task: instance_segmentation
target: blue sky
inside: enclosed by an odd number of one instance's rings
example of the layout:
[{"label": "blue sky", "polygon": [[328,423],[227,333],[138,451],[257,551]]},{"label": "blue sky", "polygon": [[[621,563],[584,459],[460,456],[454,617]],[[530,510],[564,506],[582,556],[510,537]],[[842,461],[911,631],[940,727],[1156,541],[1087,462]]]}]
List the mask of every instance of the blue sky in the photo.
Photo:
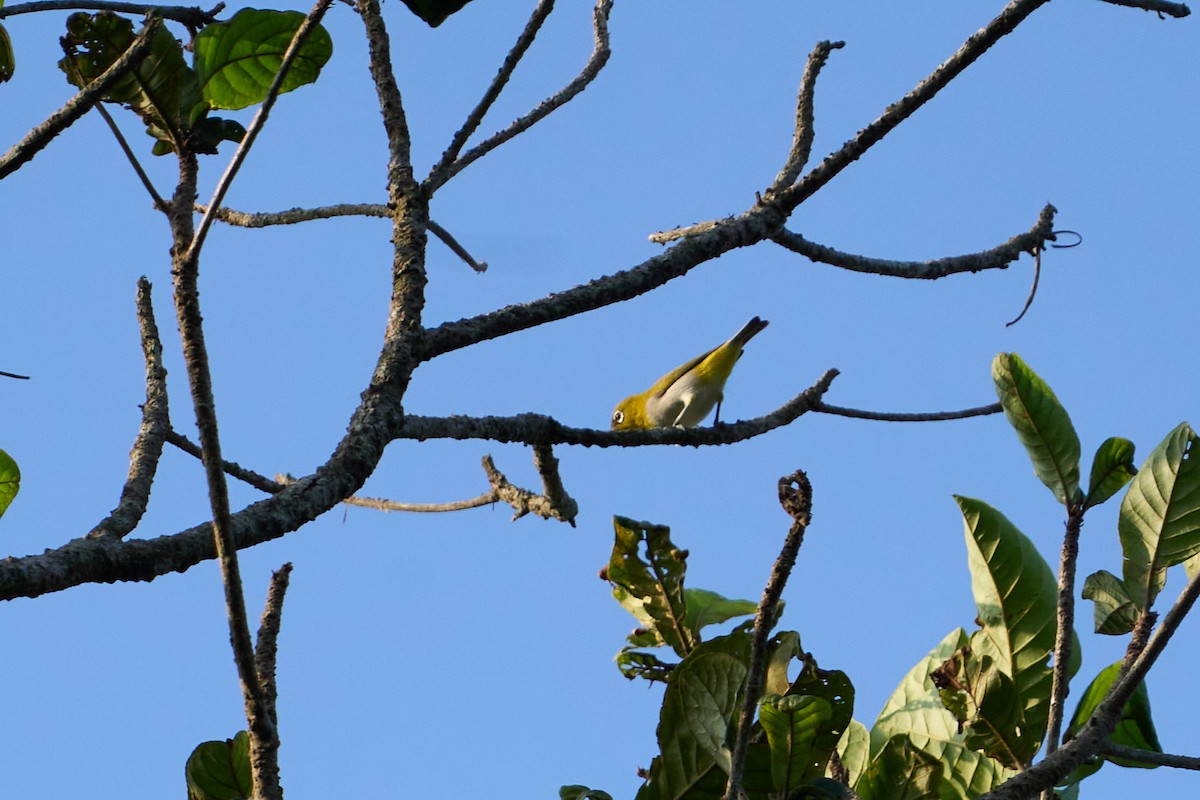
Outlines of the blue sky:
[{"label": "blue sky", "polygon": [[[688,585],[757,600],[789,524],[775,499],[777,477],[803,467],[814,483],[814,518],[785,598],[784,628],[795,629],[823,667],[848,671],[858,690],[855,717],[869,725],[902,675],[949,631],[975,619],[955,492],[998,506],[1056,563],[1064,516],[1001,417],[905,426],[807,415],[786,428],[731,448],[557,449],[563,480],[582,508],[576,529],[528,517],[511,524],[506,507],[423,517],[339,508],[299,532],[242,554],[249,607],[258,614],[271,569],[294,563],[279,647],[283,782],[289,797],[552,797],[562,783],[583,783],[631,798],[652,755],[660,691],[623,680],[610,660],[634,624],[595,575],[609,557],[613,513],[665,523],[690,554]],[[1048,381],[1073,417],[1087,459],[1104,438],[1121,434],[1138,444],[1138,462],[1180,421],[1200,422],[1195,259],[1199,251],[1197,25],[1093,1],[1051,3],[793,215],[790,227],[823,244],[876,257],[926,259],[988,248],[1031,226],[1046,201],[1060,209],[1056,227],[1080,232],[1082,246],[1047,253],[1034,306],[1013,328],[1033,277],[1029,257],[1007,270],[919,283],[841,272],[768,245],[732,253],[636,300],[450,354],[417,370],[405,407],[417,415],[547,413],[570,425],[606,427],[613,404],[760,315],[772,324],[751,343],[727,387],[726,420],[769,412],[836,366],[829,403],[887,411],[945,411],[994,401],[988,365],[997,351],[1017,351]],[[578,100],[457,177],[434,198],[431,215],[491,268],[479,276],[431,241],[427,325],[543,296],[636,264],[661,250],[650,233],[742,211],[774,177],[790,146],[795,92],[808,50],[820,39],[843,39],[817,84],[815,159],[837,148],[958,48],[1003,5],[998,2],[617,2],[609,67]],[[37,553],[85,533],[116,504],[145,391],[132,301],[138,275],[153,281],[177,427],[190,435],[190,403],[171,310],[167,231],[99,117],[90,114],[0,187],[1,369],[32,375],[30,382],[4,382],[0,445],[22,465],[23,491],[0,523],[4,554]],[[0,608],[5,719],[0,731],[0,796],[161,796],[183,793],[183,761],[197,742],[231,736],[244,725],[215,564],[147,583],[82,587]],[[368,378],[382,337],[391,258],[386,220],[340,219],[267,230],[214,229],[202,258],[201,291],[225,456],[264,473],[307,474],[331,453]],[[226,202],[244,211],[384,200],[386,151],[357,16],[337,4],[326,19],[336,50],[321,80],[282,99]],[[479,0],[433,31],[393,1],[385,6],[419,174],[429,169],[490,80],[533,5]],[[484,492],[483,454],[519,485],[537,486],[528,448],[479,441],[418,443],[395,442],[362,493],[407,501],[444,502]],[[11,144],[71,94],[55,64],[65,13],[5,19],[17,53],[17,77],[1,88],[0,140]],[[591,46],[589,4],[571,1],[556,11],[483,128],[490,133],[556,90],[584,63]],[[1200,753],[1191,704],[1200,639],[1188,623],[1149,678],[1160,738],[1168,752]],[[199,463],[168,447],[140,537],[170,533],[205,520],[208,507]],[[1189,774],[1105,769],[1083,787],[1088,799],[1195,792]],[[1079,574],[1120,567],[1115,500],[1088,515]],[[1090,604],[1080,605],[1085,677],[1120,657],[1124,642],[1090,635]],[[175,177],[170,159],[154,159],[133,115],[117,115],[162,193]],[[204,159],[202,200],[222,172],[227,154]],[[235,510],[260,495],[231,484]],[[1161,601],[1168,604],[1183,583],[1174,575]]]}]

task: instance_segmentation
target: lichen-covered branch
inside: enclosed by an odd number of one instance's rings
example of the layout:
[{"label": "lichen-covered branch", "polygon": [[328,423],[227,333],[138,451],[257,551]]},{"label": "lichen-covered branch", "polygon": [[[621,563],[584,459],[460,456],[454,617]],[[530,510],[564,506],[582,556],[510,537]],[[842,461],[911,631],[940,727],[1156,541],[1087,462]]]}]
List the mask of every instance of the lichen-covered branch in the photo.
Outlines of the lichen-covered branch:
[{"label": "lichen-covered branch", "polygon": [[935,412],[881,412],[848,408],[820,402],[811,410],[815,412],[860,419],[894,422],[924,422],[953,420],[1000,413],[1004,410],[999,403],[953,411]]},{"label": "lichen-covered branch", "polygon": [[194,30],[216,21],[216,15],[225,8],[225,2],[220,2],[209,11],[205,11],[197,7],[146,4],[113,0],[38,0],[34,2],[19,3],[0,7],[0,19],[21,14],[62,10],[91,10],[144,15],[151,14],[155,16],[179,22],[190,29]]},{"label": "lichen-covered branch", "polygon": [[162,357],[162,346],[153,311],[150,282],[143,276],[138,282],[137,297],[137,315],[145,364],[146,400],[142,408],[142,421],[131,452],[129,472],[117,506],[109,516],[95,526],[88,536],[121,538],[133,530],[145,513],[166,436],[170,428],[166,375]]},{"label": "lichen-covered branch", "polygon": [[923,261],[901,261],[875,258],[847,253],[809,241],[800,234],[784,229],[772,237],[772,241],[811,260],[853,271],[909,279],[938,279],[949,275],[968,272],[973,273],[988,269],[1003,269],[1026,253],[1031,253],[1043,247],[1047,241],[1055,241],[1053,226],[1056,208],[1048,203],[1040,213],[1037,222],[1027,231],[1016,235],[996,247],[979,252]]},{"label": "lichen-covered branch", "polygon": [[845,46],[843,41],[820,41],[810,54],[803,73],[797,99],[796,118],[793,135],[793,143],[785,164],[768,190],[771,193],[776,193],[794,183],[809,160],[815,132],[814,123],[814,101],[816,79],[833,49],[839,49]]}]

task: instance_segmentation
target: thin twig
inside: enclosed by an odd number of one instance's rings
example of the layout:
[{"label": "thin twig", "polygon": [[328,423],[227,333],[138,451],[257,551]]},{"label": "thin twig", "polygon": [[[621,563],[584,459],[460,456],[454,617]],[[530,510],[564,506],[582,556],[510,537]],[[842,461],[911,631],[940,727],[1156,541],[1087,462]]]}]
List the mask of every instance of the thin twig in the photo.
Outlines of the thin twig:
[{"label": "thin twig", "polygon": [[594,46],[593,52],[581,72],[564,87],[523,116],[513,121],[509,126],[476,145],[454,161],[446,166],[435,176],[432,172],[423,185],[426,192],[431,194],[470,164],[531,127],[579,95],[598,75],[610,56],[608,20],[614,0],[597,0],[593,14]]},{"label": "thin twig", "polygon": [[1043,248],[1039,246],[1034,251],[1035,264],[1034,265],[1034,274],[1030,290],[1024,305],[1018,315],[1012,320],[1006,323],[1005,327],[1010,327],[1014,325],[1022,319],[1031,306],[1036,294],[1040,279],[1041,265],[1041,260]]},{"label": "thin twig", "polygon": [[509,51],[499,71],[478,103],[452,138],[451,142],[437,163],[423,182],[425,190],[431,194],[444,184],[450,175],[450,170],[466,143],[478,128],[486,114],[504,89],[518,64],[528,50],[554,6],[554,0],[540,0],[513,47]]},{"label": "thin twig", "polygon": [[142,420],[130,456],[130,467],[117,506],[108,517],[96,525],[87,535],[94,538],[120,539],[132,531],[142,519],[147,507],[165,439],[170,427],[166,381],[167,372],[162,361],[162,346],[153,311],[150,282],[144,277],[138,279],[136,305],[145,367],[146,401],[142,408]]},{"label": "thin twig", "polygon": [[160,19],[152,17],[148,20],[140,33],[122,55],[94,80],[84,87],[57,111],[33,129],[19,142],[0,158],[0,178],[4,178],[29,161],[56,136],[76,121],[94,105],[130,70],[134,68],[149,54],[153,40],[162,23]]},{"label": "thin twig", "polygon": [[31,376],[21,375],[17,374],[8,372],[0,371],[0,376],[1,376],[13,379],[25,380],[29,380]]},{"label": "thin twig", "polygon": [[[222,459],[221,464],[221,470],[226,474],[251,486],[269,494],[276,494],[283,489],[283,484],[279,483],[264,475],[242,467],[235,462]],[[165,438],[167,443],[171,444],[182,451],[198,459],[202,459],[202,450],[200,446],[194,443],[185,436],[172,429],[166,433]]]},{"label": "thin twig", "polygon": [[1000,413],[1004,410],[999,403],[955,411],[919,413],[879,412],[842,407],[825,403],[821,400],[811,410],[815,412],[860,419],[896,422],[920,422],[954,420]]},{"label": "thin twig", "polygon": [[810,54],[803,72],[797,98],[797,104],[792,146],[785,164],[768,190],[769,193],[775,193],[794,183],[809,160],[815,132],[814,125],[814,100],[816,79],[833,49],[840,49],[846,44],[842,41],[820,41]]},{"label": "thin twig", "polygon": [[1110,742],[1103,747],[1102,754],[1110,757],[1135,761],[1141,764],[1163,766],[1192,770],[1200,770],[1200,758],[1189,756],[1170,754],[1145,750]]},{"label": "thin twig", "polygon": [[731,750],[731,766],[724,800],[736,800],[740,796],[742,775],[756,711],[761,694],[767,642],[772,627],[777,617],[777,608],[784,588],[793,568],[807,528],[811,521],[812,489],[805,472],[798,470],[792,474],[779,479],[779,499],[785,511],[793,520],[780,553],[773,566],[756,613],[751,641],[750,658],[741,713]]},{"label": "thin twig", "polygon": [[463,246],[445,229],[430,218],[427,224],[428,229],[462,260],[475,271],[481,273],[486,271],[488,266],[486,262],[477,262]]},{"label": "thin twig", "polygon": [[1074,633],[1074,591],[1079,548],[1079,539],[1083,522],[1085,506],[1082,502],[1071,502],[1068,508],[1068,517],[1061,551],[1058,584],[1056,623],[1056,639],[1053,654],[1052,684],[1045,741],[1047,755],[1052,754],[1059,746],[1065,701],[1069,691],[1069,663],[1071,659]]},{"label": "thin twig", "polygon": [[152,199],[157,210],[166,210],[166,202],[159,194],[111,115],[102,103],[95,106],[96,111],[101,115],[114,135],[124,154]]},{"label": "thin twig", "polygon": [[811,242],[801,235],[785,229],[771,238],[776,243],[811,260],[858,272],[910,279],[937,279],[953,274],[968,272],[974,273],[987,269],[1003,269],[1026,253],[1038,252],[1046,241],[1054,241],[1053,223],[1056,212],[1055,206],[1047,204],[1041,211],[1037,221],[1030,230],[1016,235],[996,247],[979,252],[923,261],[903,261],[874,258],[843,252],[827,246]]},{"label": "thin twig", "polygon": [[282,58],[277,72],[260,106],[225,171],[222,175],[185,255],[184,261],[192,261],[196,259],[214,219],[215,214],[266,121],[279,95],[285,80],[302,47],[322,19],[332,0],[318,0],[298,28]]},{"label": "thin twig", "polygon": [[[321,219],[326,219],[344,216],[362,216],[392,219],[393,213],[385,204],[364,204],[340,204],[311,208],[294,208],[278,212],[243,212],[223,206],[216,210],[216,220],[239,227],[252,228],[259,228],[277,225],[286,225]],[[194,208],[200,213],[207,213],[207,206],[197,203]]]},{"label": "thin twig", "polygon": [[1141,9],[1178,18],[1187,17],[1190,13],[1190,9],[1186,4],[1161,0],[1101,0],[1114,5]]},{"label": "thin twig", "polygon": [[224,9],[225,2],[218,3],[211,11],[204,11],[198,7],[188,7],[168,5],[156,5],[127,2],[116,2],[108,0],[39,0],[35,2],[21,3],[0,7],[0,19],[20,14],[59,10],[95,10],[144,15],[149,14],[179,22],[192,29],[197,29],[216,21],[216,15]]}]

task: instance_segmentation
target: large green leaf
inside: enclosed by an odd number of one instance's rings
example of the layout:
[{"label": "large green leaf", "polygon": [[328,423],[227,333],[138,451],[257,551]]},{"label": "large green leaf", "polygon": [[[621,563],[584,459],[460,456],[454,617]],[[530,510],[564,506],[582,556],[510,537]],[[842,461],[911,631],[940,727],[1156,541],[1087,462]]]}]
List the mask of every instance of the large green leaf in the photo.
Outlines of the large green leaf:
[{"label": "large green leaf", "polygon": [[6,82],[11,79],[15,71],[15,58],[10,37],[3,25],[0,25],[0,83]]},{"label": "large green leaf", "polygon": [[749,656],[749,636],[735,632],[698,645],[680,664],[673,674],[664,695],[657,735],[661,754],[651,763],[649,780],[637,796],[673,800],[681,799],[700,782],[719,780],[712,773],[717,770],[728,775],[731,759],[727,740],[731,721],[739,709]]},{"label": "large green leaf", "polygon": [[472,0],[404,0],[405,5],[415,14],[432,27],[437,27],[447,18],[461,9]]},{"label": "large green leaf", "polygon": [[854,707],[855,690],[848,676],[840,670],[827,670],[819,669],[814,659],[808,656],[800,673],[787,691],[787,695],[816,697],[827,703],[830,709],[830,716],[827,722],[820,726],[811,748],[811,762],[803,777],[807,779],[817,778],[825,775],[828,763],[847,727],[851,724]]},{"label": "large green leaf", "polygon": [[[613,593],[618,602],[635,616],[646,630],[646,634],[631,643],[641,647],[669,644],[679,656],[686,656],[698,642],[694,633],[687,625],[687,607],[683,587],[686,570],[686,552],[673,545],[668,527],[614,516],[615,542],[605,575],[613,587]],[[640,553],[644,544],[645,560]]]},{"label": "large green leaf", "polygon": [[12,502],[19,491],[21,477],[19,467],[13,458],[4,450],[0,449],[0,516],[2,516]]},{"label": "large green leaf", "polygon": [[[179,150],[195,108],[202,101],[195,75],[185,62],[180,44],[163,26],[155,34],[149,55],[135,68],[118,81],[104,99],[108,101],[127,105],[141,117],[151,135],[172,149]],[[93,15],[81,12],[73,14],[67,19],[67,35],[63,38],[64,46],[71,48],[74,54],[59,61],[59,65],[73,85],[82,87],[94,80],[130,47],[136,37],[132,22],[111,12],[105,11]]]},{"label": "large green leaf", "polygon": [[1101,504],[1127,484],[1137,472],[1134,462],[1135,445],[1129,440],[1118,437],[1111,437],[1101,444],[1093,460],[1086,503],[1087,508]]},{"label": "large green leaf", "polygon": [[870,757],[870,734],[865,725],[852,719],[847,726],[837,749],[842,764],[849,776],[849,783],[852,787],[859,779],[865,770]]},{"label": "large green leaf", "polygon": [[1195,556],[1200,550],[1200,458],[1191,457],[1197,435],[1186,422],[1176,427],[1151,453],[1130,485],[1121,504],[1118,529],[1124,555],[1123,566],[1124,583],[1135,606],[1140,610],[1151,606],[1165,582],[1165,569]]},{"label": "large green leaf", "polygon": [[854,788],[862,800],[940,800],[945,767],[938,759],[916,746],[904,735],[890,737],[873,759]]},{"label": "large green leaf", "polygon": [[250,797],[252,789],[248,734],[242,730],[231,740],[205,742],[196,747],[187,760],[185,771],[189,800],[237,800]]},{"label": "large green leaf", "polygon": [[1137,611],[1123,582],[1113,574],[1105,570],[1100,570],[1086,577],[1083,585],[1082,598],[1094,601],[1094,628],[1096,633],[1108,635],[1122,635],[1132,631],[1137,615]]},{"label": "large green leaf", "polygon": [[[292,39],[304,19],[304,15],[295,11],[277,11],[246,8],[239,11],[230,20],[205,26],[196,37],[194,44],[194,65],[204,99],[214,108],[238,109],[262,102],[280,67]],[[282,84],[281,92],[286,92],[315,81],[332,54],[332,40],[327,31],[318,25],[303,43]]]},{"label": "large green leaf", "polygon": [[[1031,752],[1036,752],[1047,723],[1052,676],[1048,663],[1056,640],[1057,584],[1054,575],[1031,541],[997,510],[979,500],[955,496],[964,520],[972,587],[983,637],[973,637],[972,644],[979,656],[991,656],[997,668],[1013,680],[1026,727],[1023,734]],[[1077,661],[1079,647],[1077,641],[1074,650]]]},{"label": "large green leaf", "polygon": [[[1144,682],[1138,684],[1124,708],[1120,719],[1109,740],[1115,743],[1155,753],[1162,752],[1152,718],[1148,692]],[[1119,673],[1121,664],[1117,661],[1100,672],[1083,693],[1064,736],[1068,741],[1078,734],[1108,692]],[[1077,783],[1099,768],[1099,762],[1083,765],[1072,777],[1072,782]],[[1122,766],[1154,769],[1154,765],[1105,756],[1108,761]]]},{"label": "large green leaf", "polygon": [[766,734],[771,753],[772,777],[774,788],[788,794],[805,782],[813,756],[814,742],[823,729],[827,728],[832,716],[832,708],[824,699],[811,696],[770,694],[760,700],[759,721]]},{"label": "large green leaf", "polygon": [[942,797],[946,800],[969,800],[997,786],[1014,773],[991,759],[965,745],[965,735],[959,731],[956,719],[941,703],[938,692],[928,676],[969,641],[963,629],[956,629],[910,670],[886,703],[870,732],[870,747],[872,759],[877,757],[893,737],[902,736],[943,765]]},{"label": "large green leaf", "polygon": [[684,599],[686,608],[685,625],[699,639],[699,633],[705,626],[724,622],[736,617],[756,614],[757,604],[750,600],[729,599],[715,592],[702,589],[684,589]]},{"label": "large green leaf", "polygon": [[993,361],[992,374],[998,396],[1007,417],[1030,456],[1036,475],[1065,506],[1079,499],[1080,461],[1080,443],[1069,416],[1047,384],[1016,354],[1000,353]]},{"label": "large green leaf", "polygon": [[[978,656],[973,648],[969,645],[960,649],[931,675],[945,706],[954,714],[966,736],[965,745],[981,752],[1014,770],[1022,769],[1032,759],[1040,742],[1037,738],[1027,735],[1021,705],[1013,679],[996,668],[991,656]],[[985,634],[981,630],[972,636],[972,642],[978,642]]]}]

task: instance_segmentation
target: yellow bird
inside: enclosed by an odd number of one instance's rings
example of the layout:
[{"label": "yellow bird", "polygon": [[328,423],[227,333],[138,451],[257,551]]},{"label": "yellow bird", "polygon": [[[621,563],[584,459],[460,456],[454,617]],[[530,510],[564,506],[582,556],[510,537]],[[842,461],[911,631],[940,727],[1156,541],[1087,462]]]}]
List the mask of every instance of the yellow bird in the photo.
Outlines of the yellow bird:
[{"label": "yellow bird", "polygon": [[661,378],[645,392],[628,397],[618,404],[612,415],[612,428],[621,430],[669,427],[693,427],[699,424],[716,405],[717,411],[715,421],[719,421],[719,413],[725,384],[746,343],[767,326],[768,322],[756,316],[728,341],[682,365]]}]

